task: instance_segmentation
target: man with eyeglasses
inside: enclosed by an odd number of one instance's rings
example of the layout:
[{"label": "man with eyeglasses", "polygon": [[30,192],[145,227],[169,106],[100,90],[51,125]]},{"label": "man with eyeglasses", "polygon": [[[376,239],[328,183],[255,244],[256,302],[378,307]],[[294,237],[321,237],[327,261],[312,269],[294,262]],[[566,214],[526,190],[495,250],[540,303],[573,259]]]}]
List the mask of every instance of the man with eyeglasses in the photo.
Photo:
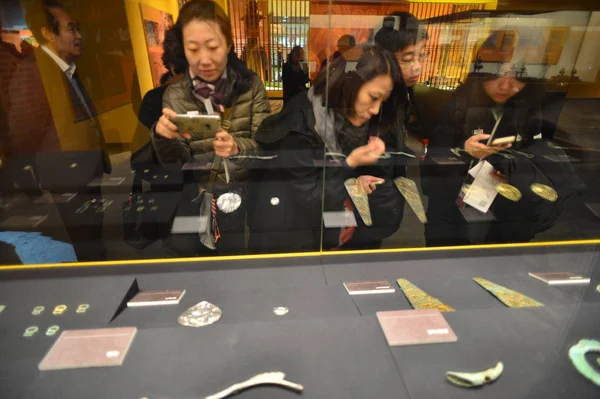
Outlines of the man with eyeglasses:
[{"label": "man with eyeglasses", "polygon": [[111,168],[102,133],[95,108],[78,75],[75,61],[82,53],[82,38],[78,24],[62,4],[50,0],[42,0],[30,5],[26,11],[26,19],[29,27],[40,46],[21,62],[11,80],[9,91],[11,109],[9,117],[11,150],[13,154],[11,169],[15,174],[28,175],[33,184],[50,191],[74,248],[78,261],[106,260],[106,250],[101,241],[103,213],[97,209],[82,210],[92,204],[102,204],[102,196],[99,182],[104,173],[110,173]]},{"label": "man with eyeglasses", "polygon": [[407,87],[413,87],[418,81],[421,74],[426,56],[425,49],[426,42],[428,38],[424,24],[411,14],[404,12],[400,12],[391,16],[385,17],[381,28],[375,35],[374,42],[394,54],[401,68],[404,81]]},{"label": "man with eyeglasses", "polygon": [[[375,43],[394,54],[402,71],[403,79],[407,88],[407,97],[404,107],[404,131],[408,130],[412,135],[419,136],[420,127],[417,121],[416,109],[414,106],[414,93],[413,88],[419,80],[426,57],[425,48],[428,37],[425,25],[418,19],[411,14],[406,12],[399,12],[384,18],[380,29],[376,31],[374,38]],[[404,138],[408,142],[408,136]]]}]

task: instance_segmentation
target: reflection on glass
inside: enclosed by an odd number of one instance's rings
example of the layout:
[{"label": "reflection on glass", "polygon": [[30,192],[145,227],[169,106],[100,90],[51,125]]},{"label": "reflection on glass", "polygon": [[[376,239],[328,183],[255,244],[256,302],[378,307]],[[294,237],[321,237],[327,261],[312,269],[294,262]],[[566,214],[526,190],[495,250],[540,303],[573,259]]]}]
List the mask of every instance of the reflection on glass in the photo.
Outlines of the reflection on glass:
[{"label": "reflection on glass", "polygon": [[9,0],[0,5],[2,29],[0,48],[0,264],[34,263],[243,254],[445,246],[598,239],[600,196],[596,184],[600,154],[597,103],[599,94],[598,11],[514,12],[484,10],[482,4],[368,3],[316,1],[165,1],[156,2],[108,0],[83,2],[27,1]]}]

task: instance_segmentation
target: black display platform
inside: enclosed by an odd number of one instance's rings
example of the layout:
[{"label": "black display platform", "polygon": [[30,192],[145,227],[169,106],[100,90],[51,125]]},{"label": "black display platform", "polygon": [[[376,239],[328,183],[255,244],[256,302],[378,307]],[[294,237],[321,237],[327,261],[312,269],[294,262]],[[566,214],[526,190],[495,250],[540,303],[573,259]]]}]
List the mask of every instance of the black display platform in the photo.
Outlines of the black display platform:
[{"label": "black display platform", "polygon": [[[0,304],[7,307],[0,315],[0,398],[119,398],[180,399],[201,398],[259,373],[278,370],[286,373],[288,379],[306,386],[302,395],[274,387],[264,387],[243,392],[238,398],[412,398],[539,398],[590,398],[599,395],[600,389],[580,375],[568,360],[568,348],[582,338],[600,339],[600,294],[594,290],[600,282],[600,246],[571,246],[567,245],[407,252],[327,255],[310,257],[168,262],[141,264],[112,264],[82,267],[0,269]],[[45,336],[46,329],[54,324],[66,329],[136,326],[139,331],[122,366],[116,367],[39,372],[37,366],[58,336]],[[395,283],[396,278],[405,278],[457,310],[444,315],[458,336],[458,342],[389,348],[375,316],[375,311],[411,309],[408,302]],[[127,308],[110,321],[135,279],[142,290],[187,289],[180,305],[149,308]],[[480,276],[518,291],[545,304],[542,308],[509,309],[470,279]],[[506,368],[499,380],[480,389],[468,390],[454,386],[445,381],[445,371],[478,371],[494,366],[500,360]],[[179,327],[176,317],[189,307],[205,299],[222,308],[223,316],[216,324],[199,328]],[[551,287],[526,275],[533,271],[571,271],[591,276],[591,284],[575,289]],[[396,287],[396,293],[373,296],[349,296],[342,285],[344,281],[386,279]],[[39,326],[39,332],[32,337],[22,337],[27,326]],[[55,306],[64,304],[69,308],[63,315],[52,315]],[[288,306],[289,314],[276,316],[273,307]],[[44,312],[37,316],[30,314],[35,306],[45,306]],[[84,314],[75,311],[82,303],[91,306]]]}]

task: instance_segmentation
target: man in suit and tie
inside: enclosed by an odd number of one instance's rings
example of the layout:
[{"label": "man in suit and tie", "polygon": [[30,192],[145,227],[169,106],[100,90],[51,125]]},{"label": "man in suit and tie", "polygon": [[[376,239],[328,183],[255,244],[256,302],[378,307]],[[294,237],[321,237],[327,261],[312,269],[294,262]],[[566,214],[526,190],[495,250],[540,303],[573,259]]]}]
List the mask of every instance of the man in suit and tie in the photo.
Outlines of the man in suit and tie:
[{"label": "man in suit and tie", "polygon": [[[103,213],[100,207],[102,196],[99,182],[104,173],[110,173],[111,168],[103,136],[94,106],[78,76],[75,61],[82,53],[82,39],[77,22],[73,20],[66,8],[56,1],[40,0],[26,9],[26,19],[29,27],[40,46],[29,56],[25,57],[13,75],[9,90],[11,110],[9,114],[11,151],[16,164],[11,168],[17,173],[29,173],[42,188],[50,191],[79,261],[106,260],[106,250],[102,242]],[[72,200],[67,193],[76,193]]]}]

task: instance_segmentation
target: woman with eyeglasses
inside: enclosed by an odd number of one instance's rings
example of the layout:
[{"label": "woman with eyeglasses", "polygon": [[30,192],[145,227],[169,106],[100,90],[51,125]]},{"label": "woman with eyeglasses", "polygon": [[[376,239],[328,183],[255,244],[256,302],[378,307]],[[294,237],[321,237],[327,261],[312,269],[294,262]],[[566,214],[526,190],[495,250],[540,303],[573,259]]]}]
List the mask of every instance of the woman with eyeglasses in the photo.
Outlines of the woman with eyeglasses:
[{"label": "woman with eyeglasses", "polygon": [[[543,122],[544,82],[522,73],[518,74],[516,64],[522,63],[522,58],[514,56],[515,64],[508,62],[498,67],[496,63],[487,65],[488,70],[497,68],[496,72],[471,73],[463,85],[458,87],[452,98],[443,108],[430,142],[429,158],[436,160],[459,157],[459,161],[439,164],[428,169],[428,175],[422,177],[428,189],[429,202],[427,210],[428,224],[424,227],[427,246],[460,245],[490,243],[528,242],[537,234],[553,225],[561,211],[564,200],[585,190],[569,163],[553,163],[546,157],[553,151],[547,143]],[[476,170],[468,171],[475,166],[482,166],[484,161],[492,166],[488,176],[493,181],[491,191],[484,194],[479,185],[472,185]],[[464,203],[467,193],[489,198],[496,195],[486,213]],[[536,194],[532,188],[533,184],[548,186],[546,198]],[[551,197],[551,192],[558,193],[560,200]]]}]

